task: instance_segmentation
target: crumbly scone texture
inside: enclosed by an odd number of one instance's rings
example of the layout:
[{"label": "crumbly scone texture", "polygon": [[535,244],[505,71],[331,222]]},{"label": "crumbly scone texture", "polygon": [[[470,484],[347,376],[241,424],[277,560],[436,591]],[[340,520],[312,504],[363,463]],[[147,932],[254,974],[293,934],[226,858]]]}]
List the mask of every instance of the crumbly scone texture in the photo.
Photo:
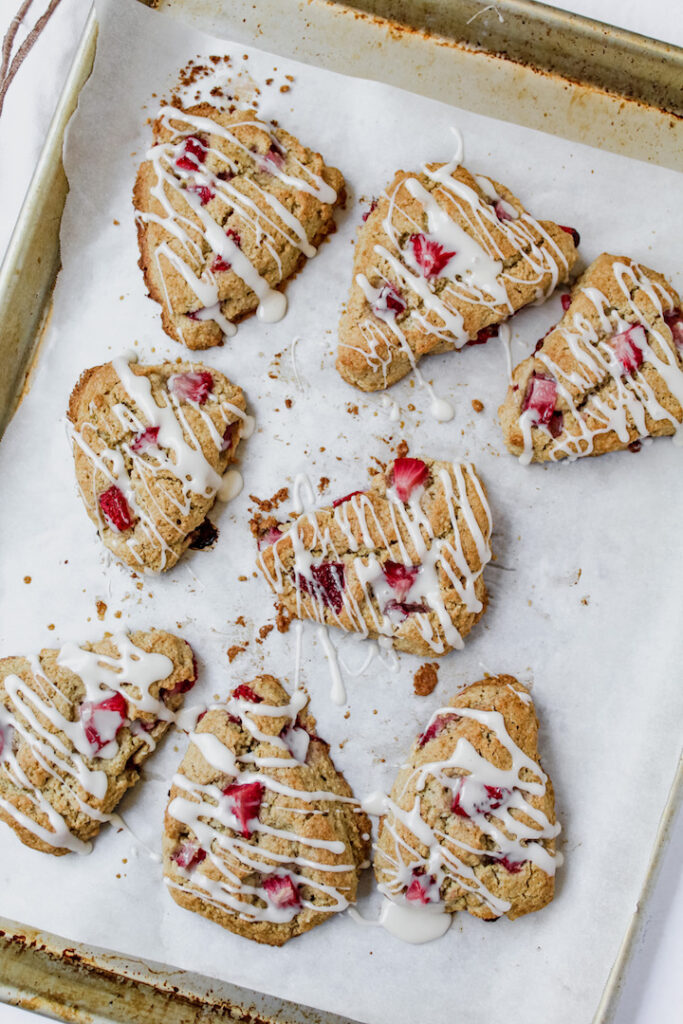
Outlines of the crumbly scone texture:
[{"label": "crumbly scone texture", "polygon": [[[197,843],[195,832],[170,814],[174,798],[198,799],[176,783],[171,787],[163,844],[164,870],[171,896],[181,907],[195,911],[234,933],[264,944],[279,946],[330,918],[335,899],[323,887],[334,888],[350,903],[355,902],[358,880],[369,860],[371,825],[358,804],[319,798],[321,792],[353,799],[353,792],[330,758],[329,744],[315,735],[315,719],[304,709],[298,714],[297,725],[311,736],[304,763],[282,767],[256,767],[253,760],[288,758],[281,748],[268,741],[269,736],[276,737],[292,723],[288,715],[259,715],[259,707],[287,705],[291,698],[275,678],[265,674],[246,684],[263,704],[254,703],[249,715],[260,735],[255,737],[238,717],[221,707],[211,707],[196,726],[197,734],[210,734],[238,759],[246,757],[252,779],[258,775],[266,783],[257,816],[264,829],[244,839],[215,817],[215,799],[202,793],[204,812],[201,817],[216,830],[210,852],[195,868],[194,882],[179,868],[175,858],[184,843]],[[300,907],[290,921],[250,920],[248,907],[263,908],[269,902],[261,885],[269,875],[293,870],[299,878]],[[218,769],[191,743],[177,773],[200,787],[216,786],[222,791],[235,778]],[[243,905],[242,911],[205,897],[197,889],[205,878],[224,885]],[[341,854],[315,844],[332,842],[343,844]],[[221,846],[220,838],[243,840],[237,847]],[[267,778],[289,791],[281,792],[267,787]],[[233,850],[244,850],[243,858],[234,855]],[[298,857],[309,863],[295,863]],[[245,886],[261,892],[247,892]],[[301,791],[300,798],[290,791]]]},{"label": "crumbly scone texture", "polygon": [[[402,514],[387,493],[392,484],[394,463],[373,477],[367,490],[336,507],[325,507],[299,516],[293,524],[278,524],[284,534],[275,544],[260,544],[258,565],[289,618],[310,619],[375,638],[389,636],[395,649],[426,657],[443,656],[456,646],[445,633],[442,615],[463,639],[485,613],[488,598],[482,572],[491,552],[488,546],[492,525],[485,489],[473,466],[464,467],[424,457],[429,472],[419,502],[426,524],[418,530],[430,549],[438,544],[442,551],[436,567],[441,611],[423,602],[419,612],[409,594],[404,602],[405,616],[399,611],[390,622],[367,575],[368,562],[376,558],[380,570],[390,562],[419,567],[422,557],[415,544],[415,518],[408,502],[402,504]],[[296,561],[300,549],[311,555],[314,565],[330,564],[341,568],[333,570],[333,582],[343,572],[343,587],[332,590],[332,601],[316,585],[297,584]]]},{"label": "crumbly scone texture", "polygon": [[[683,420],[683,348],[676,341],[666,315],[681,311],[681,299],[663,275],[627,257],[603,253],[585,271],[572,288],[571,302],[558,324],[541,340],[534,354],[521,362],[513,371],[512,381],[499,413],[505,443],[510,453],[519,456],[525,452],[525,440],[520,421],[533,377],[558,377],[561,385],[555,402],[561,428],[551,431],[548,426],[531,426],[531,461],[542,462],[622,450],[642,437],[672,435]],[[630,325],[645,328],[648,347],[635,375],[627,372],[610,354],[610,340]],[[651,392],[655,401],[646,399]]]},{"label": "crumbly scone texture", "polygon": [[[458,707],[500,712],[509,735],[517,746],[540,767],[537,744],[538,720],[527,689],[512,676],[503,675],[484,679],[465,688],[448,703],[455,713],[445,719],[442,728],[424,742],[421,736],[412,746],[407,763],[398,773],[389,798],[400,808],[408,811],[419,798],[421,819],[441,837],[440,842],[455,851],[460,861],[472,869],[479,884],[497,898],[511,904],[506,916],[511,920],[546,906],[554,896],[554,878],[528,860],[519,870],[512,872],[492,856],[496,843],[468,818],[451,812],[452,794],[429,774],[424,788],[418,791],[416,784],[421,766],[448,761],[460,740],[467,741],[482,758],[503,769],[510,768],[511,756],[492,732],[476,720],[456,716]],[[412,864],[415,850],[422,857],[428,856],[428,848],[390,811],[381,819],[374,865],[375,877],[380,884],[391,883],[394,863]],[[465,911],[484,920],[495,920],[498,916],[477,893],[459,884],[457,877],[447,874],[439,892],[447,912]],[[527,795],[527,802],[545,815],[551,825],[555,824],[554,794],[552,784],[548,778],[543,796]],[[529,816],[513,808],[511,815],[529,828],[538,827]],[[542,839],[541,843],[552,854],[555,850],[555,839]],[[524,780],[533,778],[530,770],[522,768]],[[394,830],[402,841],[396,842]]]},{"label": "crumbly scone texture", "polygon": [[[211,197],[202,207],[225,233],[230,233],[257,273],[272,288],[280,288],[300,269],[306,258],[292,230],[292,217],[299,222],[310,245],[317,246],[335,229],[334,210],[345,202],[344,180],[340,171],[326,165],[320,154],[304,146],[284,129],[267,126],[251,112],[224,113],[206,103],[178,111],[168,124],[160,117],[153,124],[154,144],[180,144],[189,131],[209,148],[200,170],[211,184]],[[187,180],[172,163],[167,166],[172,181],[159,182],[152,159],[140,165],[133,193],[142,271],[151,297],[162,306],[162,328],[172,338],[195,350],[222,344],[224,336],[221,326],[213,319],[195,319],[187,315],[201,311],[202,302],[167,252],[172,252],[197,277],[217,284],[221,315],[234,324],[257,310],[258,296],[232,268],[214,269],[215,257],[200,218],[185,199]],[[268,171],[268,154],[274,154],[283,175],[310,181],[310,173],[319,177],[336,192],[335,203],[327,203]],[[190,241],[186,242],[170,230],[166,211],[155,192],[160,187]],[[220,128],[229,129],[229,139],[217,131],[194,131],[183,118],[183,114],[210,119]],[[229,183],[230,193],[221,187],[221,181]],[[139,213],[162,219],[145,220]],[[287,224],[279,207],[286,211]]]},{"label": "crumbly scone texture", "polygon": [[[448,351],[485,340],[487,327],[493,335],[497,326],[522,307],[551,292],[557,283],[565,281],[579,256],[571,233],[550,221],[537,222],[528,216],[520,200],[501,184],[491,179],[476,178],[461,165],[452,172],[452,178],[475,192],[481,204],[477,211],[424,173],[398,171],[361,228],[355,252],[351,292],[340,322],[337,370],[346,381],[365,391],[382,390],[405,376],[424,355]],[[410,286],[410,279],[392,263],[393,259],[410,268],[410,239],[417,233],[428,233],[428,215],[421,202],[406,189],[406,182],[417,181],[455,224],[473,238],[488,255],[503,265],[498,279],[505,287],[508,303],[484,299],[453,278],[439,275],[420,280],[418,289]],[[390,286],[406,308],[385,320],[378,316],[358,282],[357,275],[365,275],[372,289]],[[463,318],[457,335],[426,302],[420,289],[427,289],[443,302],[450,316]],[[492,210],[502,200],[517,218],[500,221]],[[495,192],[495,201],[480,186],[483,179]],[[392,238],[386,231],[387,218],[392,224]],[[429,171],[439,170],[444,164],[430,164]]]},{"label": "crumbly scone texture", "polygon": [[[169,464],[160,467],[154,451],[133,452],[130,447],[140,430],[131,423],[150,424],[144,412],[127,392],[113,364],[109,363],[85,370],[71,394],[67,415],[75,432],[85,444],[87,451],[74,438],[72,444],[77,482],[87,512],[105,545],[120,559],[135,569],[146,568],[156,572],[172,568],[193,540],[193,533],[203,522],[215,501],[215,494],[187,493],[186,483],[177,478]],[[217,371],[195,363],[178,362],[147,366],[130,363],[132,372],[149,380],[154,400],[160,408],[172,404],[168,384],[171,377],[186,373],[209,372],[213,381],[210,401],[202,405],[183,399],[175,399],[185,440],[191,447],[198,443],[207,462],[221,476],[234,460],[241,435],[241,418],[229,406],[245,412],[246,403],[242,390]],[[111,486],[112,478],[101,469],[101,462],[111,470],[111,452],[121,458],[137,502],[147,518],[137,517],[128,530],[116,530],[102,513],[98,497]],[[229,424],[234,424],[223,451],[216,445],[216,437],[222,438]],[[121,406],[128,408],[133,417],[121,417]],[[177,457],[169,451],[171,462]]]},{"label": "crumbly scone texture", "polygon": [[[27,659],[20,656],[0,659],[0,702],[22,729],[12,728],[11,735],[3,737],[3,746],[8,743],[28,781],[62,817],[72,835],[86,843],[96,836],[102,823],[87,814],[87,806],[104,815],[114,810],[127,790],[137,783],[143,764],[169,727],[170,722],[156,719],[152,713],[140,710],[131,702],[127,702],[127,718],[131,724],[125,724],[117,733],[118,752],[114,758],[83,758],[88,769],[105,773],[107,778],[106,792],[101,799],[90,794],[56,763],[48,770],[38,757],[36,745],[41,739],[35,725],[15,707],[4,682],[10,674],[19,677],[27,690],[36,693],[41,700],[54,706],[68,722],[77,722],[85,693],[83,681],[70,670],[57,664],[59,649],[43,649],[39,656],[40,668],[48,683],[36,678]],[[167,632],[154,630],[129,634],[132,642],[143,651],[166,655],[174,665],[168,677],[151,686],[150,693],[172,711],[178,711],[184,700],[185,683],[194,684],[196,671],[192,649],[185,641]],[[4,758],[0,749],[0,800],[5,801],[21,815],[45,829],[50,829],[48,817],[37,807],[29,789],[18,785],[6,768],[7,749]],[[68,853],[68,849],[55,847],[44,841],[0,805],[0,819],[13,829],[22,843],[39,851],[56,855]],[[68,736],[37,709],[37,722],[73,755],[75,748]],[[81,645],[82,649],[114,658],[118,652],[114,638],[106,637],[98,643]],[[133,722],[145,723],[143,734],[131,728]],[[132,685],[122,682],[121,693],[125,696]]]}]

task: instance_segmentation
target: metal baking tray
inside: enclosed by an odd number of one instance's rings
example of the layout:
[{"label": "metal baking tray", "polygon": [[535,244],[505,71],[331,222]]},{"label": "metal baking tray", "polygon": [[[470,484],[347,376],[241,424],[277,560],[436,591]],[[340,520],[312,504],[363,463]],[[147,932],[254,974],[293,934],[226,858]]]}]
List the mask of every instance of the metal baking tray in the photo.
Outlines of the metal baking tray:
[{"label": "metal baking tray", "polygon": [[[270,51],[347,74],[380,80],[457,106],[683,171],[683,50],[527,0],[499,0],[488,8],[473,0],[362,0],[348,5],[323,0],[231,0],[229,16],[212,0],[141,0],[171,13],[191,18],[198,28],[219,33],[229,17],[236,42],[253,42]],[[246,1024],[353,1024],[346,1019],[185,971],[84,946],[0,917],[0,1001],[39,1011],[57,1019],[93,1024],[156,1021],[178,1024],[242,1020]],[[61,160],[63,132],[93,65],[98,28],[91,12],[0,272],[0,357],[5,372],[0,376],[0,437],[30,382],[30,373],[40,354],[40,340],[50,315],[52,290],[59,267],[59,226],[68,187]],[[641,894],[594,1017],[594,1024],[608,1024],[614,1017],[626,971],[645,925],[648,905],[670,829],[683,797],[683,766],[679,765],[661,820]]]}]

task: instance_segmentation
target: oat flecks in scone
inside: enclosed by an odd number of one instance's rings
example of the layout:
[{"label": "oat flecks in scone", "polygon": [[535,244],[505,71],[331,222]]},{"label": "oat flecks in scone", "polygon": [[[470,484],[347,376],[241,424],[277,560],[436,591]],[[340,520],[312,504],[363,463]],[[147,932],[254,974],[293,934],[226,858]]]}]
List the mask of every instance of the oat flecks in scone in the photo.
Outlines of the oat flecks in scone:
[{"label": "oat flecks in scone", "polygon": [[570,303],[558,325],[545,336],[534,355],[516,366],[507,396],[499,411],[506,446],[525,464],[599,454],[626,448],[644,437],[679,434],[683,416],[683,315],[680,298],[662,275],[626,257],[603,254],[589,266],[574,287]]},{"label": "oat flecks in scone", "polygon": [[490,558],[491,515],[483,485],[471,464],[399,457],[383,472],[375,475],[367,491],[355,491],[326,507],[300,515],[293,523],[262,524],[268,527],[259,540],[258,566],[290,617],[313,620],[374,638],[389,637],[395,649],[424,656],[439,656],[463,647],[463,639],[485,611],[487,597],[482,573]]},{"label": "oat flecks in scone", "polygon": [[[537,744],[538,722],[529,691],[510,675],[484,679],[463,689],[449,704],[435,712],[412,747],[407,763],[399,772],[387,802],[387,814],[381,819],[374,868],[379,887],[390,899],[406,906],[440,908],[447,914],[462,910],[489,921],[504,915],[511,919],[542,908],[553,899],[555,869],[560,859],[555,855],[555,838],[561,829],[555,822],[553,786],[539,764]],[[419,818],[419,836],[415,834],[416,813]]]},{"label": "oat flecks in scone", "polygon": [[165,819],[164,870],[169,891],[178,904],[203,915],[235,933],[257,941],[277,946],[321,923],[354,902],[360,874],[369,857],[370,824],[342,775],[334,768],[327,743],[315,735],[315,721],[307,712],[307,699],[300,689],[290,697],[276,679],[266,674],[237,687],[225,703],[211,707],[199,722],[173,784]]},{"label": "oat flecks in scone", "polygon": [[132,568],[159,571],[171,568],[195,538],[214,502],[226,469],[233,462],[241,438],[249,434],[252,426],[242,390],[217,371],[195,363],[166,363],[146,367],[121,356],[111,362],[84,372],[71,395],[68,413],[77,481],[87,511],[106,546]]},{"label": "oat flecks in scone", "polygon": [[11,826],[24,844],[46,853],[88,852],[90,842],[129,788],[139,780],[141,767],[170,725],[196,678],[196,668],[190,644],[171,634],[155,630],[150,632],[116,633],[94,644],[66,644],[60,649],[44,649],[37,655],[0,659],[0,820]]},{"label": "oat flecks in scone", "polygon": [[386,388],[407,374],[424,355],[456,349],[483,342],[496,334],[498,325],[514,314],[517,310],[550,294],[559,282],[566,281],[577,258],[578,232],[550,222],[534,220],[508,188],[486,177],[471,175],[464,167],[452,164],[427,164],[419,174],[399,171],[361,227],[355,255],[350,297],[340,323],[337,368],[343,378],[366,392]]},{"label": "oat flecks in scone", "polygon": [[258,120],[252,112],[225,113],[205,103],[185,110],[165,106],[154,123],[154,144],[140,168],[134,191],[141,265],[150,296],[161,304],[163,329],[171,337],[193,349],[204,349],[221,343],[235,332],[235,323],[255,311],[266,323],[282,318],[287,302],[280,289],[315,252],[317,247],[334,228],[334,209],[344,202],[344,179],[339,171],[325,165],[323,158],[281,128],[273,128]]}]

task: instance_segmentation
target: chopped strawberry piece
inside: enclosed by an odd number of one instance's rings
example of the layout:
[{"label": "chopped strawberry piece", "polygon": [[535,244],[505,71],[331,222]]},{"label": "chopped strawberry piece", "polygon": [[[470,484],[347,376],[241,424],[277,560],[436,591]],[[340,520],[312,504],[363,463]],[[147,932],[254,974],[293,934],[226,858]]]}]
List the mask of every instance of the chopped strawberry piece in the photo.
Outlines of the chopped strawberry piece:
[{"label": "chopped strawberry piece", "polygon": [[416,579],[420,570],[420,565],[414,566],[407,566],[403,564],[392,561],[388,561],[383,564],[382,568],[384,576],[387,582],[397,594],[397,600],[399,603],[403,602]]},{"label": "chopped strawberry piece", "polygon": [[373,198],[369,208],[366,212],[363,213],[362,217],[362,221],[366,222],[371,213],[377,208],[378,203],[377,199]]},{"label": "chopped strawberry piece", "polygon": [[628,448],[631,452],[636,453],[640,452],[642,448],[642,442],[639,440],[635,440],[628,445]]},{"label": "chopped strawberry piece", "polygon": [[492,325],[481,329],[474,338],[468,340],[467,345],[470,346],[478,345],[486,343],[489,339],[498,335],[498,325]]},{"label": "chopped strawberry piece", "polygon": [[498,220],[502,222],[516,219],[514,215],[510,211],[507,204],[502,200],[498,199],[493,206]]},{"label": "chopped strawberry piece", "polygon": [[195,183],[191,183],[187,187],[189,191],[199,196],[201,205],[204,206],[215,197],[215,193],[209,187]]},{"label": "chopped strawberry piece", "polygon": [[352,498],[357,495],[363,494],[364,492],[357,490],[344,496],[333,501],[333,507],[335,508],[348,501]]},{"label": "chopped strawberry piece", "polygon": [[456,792],[451,807],[451,811],[458,816],[469,819],[470,817],[469,813],[464,808],[461,803],[462,785]]},{"label": "chopped strawberry piece", "polygon": [[197,841],[186,840],[172,856],[172,858],[182,869],[189,870],[196,865],[202,862],[207,856],[206,851],[202,849]]},{"label": "chopped strawberry piece", "polygon": [[207,371],[193,371],[171,376],[168,382],[168,388],[182,401],[193,401],[201,405],[206,402],[209,394],[213,389],[214,383],[212,375]]},{"label": "chopped strawberry piece", "polygon": [[259,550],[272,545],[284,535],[277,527],[270,527],[259,539],[258,544]]},{"label": "chopped strawberry piece", "polygon": [[465,818],[472,818],[475,814],[488,815],[507,803],[513,792],[509,789],[482,784],[473,775],[459,777],[451,809],[452,813]]},{"label": "chopped strawberry piece", "polygon": [[199,321],[200,317],[199,315],[204,307],[200,309],[195,311],[188,311],[185,315],[190,319],[194,321]]},{"label": "chopped strawberry piece", "polygon": [[183,151],[179,158],[176,161],[176,165],[181,169],[189,171],[196,171],[205,160],[208,151],[208,147],[204,141],[198,136],[188,136],[185,141]]},{"label": "chopped strawberry piece", "polygon": [[664,314],[664,319],[672,334],[674,341],[678,347],[683,348],[683,314],[679,308]]},{"label": "chopped strawberry piece", "polygon": [[407,502],[415,488],[424,484],[428,476],[428,467],[422,460],[411,458],[400,458],[395,460],[393,468],[393,482],[397,495],[401,501]]},{"label": "chopped strawberry piece", "polygon": [[249,828],[249,822],[258,816],[264,790],[262,783],[255,781],[250,783],[230,785],[222,791],[231,800],[233,807],[233,812],[239,821],[242,837],[249,839],[253,833]]},{"label": "chopped strawberry piece", "polygon": [[225,272],[231,269],[232,265],[228,262],[220,255],[216,255],[210,267],[211,272]]},{"label": "chopped strawberry piece", "polygon": [[284,156],[273,143],[265,155],[257,154],[255,156],[256,161],[260,169],[268,173],[274,174],[277,170],[281,169],[284,163]]},{"label": "chopped strawberry piece", "polygon": [[439,734],[446,728],[449,723],[457,721],[459,717],[455,714],[438,715],[423,734],[418,739],[418,746],[423,747],[429,741]]},{"label": "chopped strawberry piece", "polygon": [[277,875],[264,879],[263,883],[263,887],[267,894],[269,900],[275,907],[282,908],[292,907],[300,905],[300,901],[299,892],[297,887],[290,876],[283,876]]},{"label": "chopped strawberry piece", "polygon": [[255,703],[259,703],[264,699],[256,693],[251,687],[246,684],[241,684],[232,691],[233,697]]},{"label": "chopped strawberry piece", "polygon": [[195,679],[185,679],[178,682],[171,688],[163,691],[169,695],[176,695],[185,693],[192,689],[196,681],[196,677]]},{"label": "chopped strawberry piece", "polygon": [[506,856],[498,859],[499,863],[505,868],[505,870],[511,873],[518,873],[523,867],[526,861],[512,861]]},{"label": "chopped strawberry piece", "polygon": [[501,806],[509,792],[501,787],[496,787],[485,784],[484,788],[490,800],[490,809],[493,810]]},{"label": "chopped strawberry piece", "polygon": [[401,622],[413,614],[422,613],[426,613],[430,610],[424,603],[410,603],[402,602],[392,599],[384,607],[383,611],[393,622]]},{"label": "chopped strawberry piece", "polygon": [[610,340],[610,344],[625,372],[629,374],[634,373],[642,364],[644,359],[643,348],[647,343],[647,338],[645,330],[641,325],[635,325],[616,335]]},{"label": "chopped strawberry piece", "polygon": [[99,495],[98,501],[103,514],[109,525],[117,531],[122,532],[130,529],[133,524],[133,519],[128,504],[124,495],[118,487],[113,485]]},{"label": "chopped strawberry piece", "polygon": [[131,448],[138,453],[147,451],[153,448],[158,448],[158,442],[159,426],[155,427],[148,427],[136,435],[131,444]]},{"label": "chopped strawberry piece", "polygon": [[118,692],[98,703],[89,700],[83,701],[80,707],[80,718],[84,728],[86,739],[95,749],[95,755],[109,743],[113,741],[126,720],[127,714],[127,704],[122,694]]},{"label": "chopped strawberry piece", "polygon": [[575,247],[577,247],[577,249],[580,244],[580,237],[579,233],[575,228],[568,226],[558,225],[561,229],[572,236]]},{"label": "chopped strawberry piece", "polygon": [[224,452],[232,448],[235,436],[238,426],[236,422],[228,423],[223,433],[221,448],[221,452]]},{"label": "chopped strawberry piece", "polygon": [[238,248],[241,248],[241,235],[231,228],[227,230],[226,235],[229,239],[231,239]]},{"label": "chopped strawberry piece", "polygon": [[426,906],[430,901],[429,896],[424,886],[426,882],[423,875],[422,878],[415,876],[406,891],[406,899],[410,901],[418,902]]},{"label": "chopped strawberry piece", "polygon": [[562,293],[561,298],[562,309],[566,312],[571,304],[572,299],[570,293]]},{"label": "chopped strawberry piece", "polygon": [[564,424],[564,416],[562,411],[556,410],[552,414],[548,423],[548,428],[552,437],[557,438],[562,432]]},{"label": "chopped strawberry piece", "polygon": [[330,607],[338,614],[342,610],[345,584],[345,569],[343,563],[324,562],[319,565],[310,567],[312,582],[299,574],[296,574],[295,581],[299,589],[309,594],[316,600]]},{"label": "chopped strawberry piece", "polygon": [[414,257],[424,277],[428,279],[439,275],[452,257],[456,255],[455,251],[447,251],[440,243],[427,238],[423,233],[411,235],[410,242]]},{"label": "chopped strawberry piece", "polygon": [[407,309],[407,304],[403,297],[396,287],[390,283],[386,283],[380,290],[372,306],[374,314],[383,319],[389,312],[396,315],[403,313]]},{"label": "chopped strawberry piece", "polygon": [[522,408],[523,412],[529,409],[535,414],[533,420],[535,425],[548,424],[555,409],[557,394],[557,383],[553,378],[535,374],[529,382]]}]

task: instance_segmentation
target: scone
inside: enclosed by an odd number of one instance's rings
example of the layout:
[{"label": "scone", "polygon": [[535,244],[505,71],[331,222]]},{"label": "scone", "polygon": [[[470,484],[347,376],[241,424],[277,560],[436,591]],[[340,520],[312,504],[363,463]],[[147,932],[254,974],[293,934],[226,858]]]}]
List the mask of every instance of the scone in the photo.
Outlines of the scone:
[{"label": "scone", "polygon": [[255,311],[264,322],[278,321],[286,311],[286,298],[279,290],[334,228],[334,209],[344,201],[344,179],[339,171],[325,165],[323,158],[285,131],[265,124],[250,111],[222,112],[206,103],[186,109],[163,107],[153,125],[154,143],[139,170],[134,190],[141,267],[150,296],[161,305],[163,330],[171,337],[193,349],[204,349],[219,344],[235,333],[235,323]]},{"label": "scone", "polygon": [[68,413],[77,481],[85,507],[106,546],[132,569],[169,570],[193,541],[214,503],[225,471],[234,459],[240,439],[250,433],[252,426],[242,391],[218,371],[196,364],[177,362],[144,367],[122,357],[84,372],[71,395]]},{"label": "scone", "polygon": [[453,913],[462,909],[479,918],[491,921],[505,914],[510,920],[543,907],[553,899],[555,869],[560,859],[555,853],[555,838],[561,829],[555,821],[553,786],[539,764],[537,745],[538,723],[529,691],[510,675],[483,679],[459,692],[448,706],[437,709],[412,747],[407,764],[400,769],[387,803],[387,814],[381,819],[374,868],[381,892],[401,905]]},{"label": "scone", "polygon": [[10,826],[24,844],[42,852],[60,855],[70,852],[88,853],[91,840],[110,816],[126,791],[138,781],[142,766],[168,728],[196,679],[196,667],[191,647],[185,641],[167,632],[155,631],[111,634],[95,644],[66,644],[60,649],[43,649],[40,654],[0,659],[0,819]]},{"label": "scone", "polygon": [[538,343],[535,353],[517,366],[506,399],[499,411],[505,444],[524,464],[593,455],[623,449],[647,436],[676,435],[683,441],[680,426],[683,419],[683,318],[681,300],[662,275],[627,258],[603,254],[590,265],[574,287],[570,301],[560,322]]},{"label": "scone", "polygon": [[300,689],[290,697],[276,679],[266,674],[247,684],[239,685],[224,704],[211,707],[198,723],[187,752],[174,779],[165,819],[164,870],[169,891],[178,905],[197,912],[237,934],[276,947],[320,924],[355,901],[358,881],[369,854],[370,825],[342,775],[335,768],[329,754],[329,745],[315,734],[315,721],[307,712],[307,699]]},{"label": "scone", "polygon": [[485,490],[472,465],[401,457],[373,478],[368,491],[356,491],[334,502],[333,506],[305,513],[291,523],[263,522],[258,565],[289,617],[309,619],[374,638],[389,637],[395,649],[424,656],[439,656],[463,647],[463,639],[485,611],[487,597],[482,572],[491,557],[490,540],[492,521]]},{"label": "scone", "polygon": [[449,164],[428,164],[418,173],[398,171],[361,228],[356,249],[350,297],[340,323],[337,369],[345,380],[366,392],[386,388],[407,374],[424,355],[456,349],[483,342],[497,333],[497,326],[524,306],[548,296],[559,282],[566,281],[577,258],[578,232],[551,222],[534,220],[509,190],[486,176],[475,176],[454,161]]}]

